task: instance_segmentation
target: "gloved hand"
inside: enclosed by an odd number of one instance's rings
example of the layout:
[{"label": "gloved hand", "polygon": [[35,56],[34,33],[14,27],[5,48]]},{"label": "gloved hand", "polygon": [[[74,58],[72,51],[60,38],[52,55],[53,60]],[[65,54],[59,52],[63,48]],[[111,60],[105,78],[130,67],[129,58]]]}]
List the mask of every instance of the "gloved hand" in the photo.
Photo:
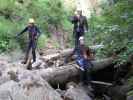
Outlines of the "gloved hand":
[{"label": "gloved hand", "polygon": [[13,37],[15,38],[18,43],[19,40],[19,35],[17,34]]},{"label": "gloved hand", "polygon": [[80,67],[81,72],[82,71],[84,71],[86,70],[82,67]]},{"label": "gloved hand", "polygon": [[35,40],[39,39],[37,38],[39,37],[35,36]]},{"label": "gloved hand", "polygon": [[85,60],[81,58],[77,58],[76,62],[80,67],[83,66],[84,66],[83,60]]},{"label": "gloved hand", "polygon": [[19,38],[19,34],[16,34],[15,37],[17,40]]},{"label": "gloved hand", "polygon": [[78,64],[81,71],[85,71],[84,68],[84,59],[80,58],[79,57],[76,61],[77,65]]}]

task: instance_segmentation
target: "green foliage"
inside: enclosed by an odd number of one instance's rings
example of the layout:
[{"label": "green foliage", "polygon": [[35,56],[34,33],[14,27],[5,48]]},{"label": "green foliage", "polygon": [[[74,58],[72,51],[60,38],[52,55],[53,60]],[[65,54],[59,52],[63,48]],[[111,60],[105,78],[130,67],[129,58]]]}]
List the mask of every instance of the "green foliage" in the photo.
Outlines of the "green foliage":
[{"label": "green foliage", "polygon": [[15,0],[0,0],[0,10],[12,10],[12,9],[14,5]]},{"label": "green foliage", "polygon": [[[133,77],[132,77],[128,79],[128,83],[130,87],[133,87]],[[129,96],[133,96],[133,90],[130,90],[127,95]]]},{"label": "green foliage", "polygon": [[[132,31],[133,31],[132,27],[133,23],[133,4],[131,0],[119,0],[118,2],[113,5],[109,7],[104,8],[104,9],[102,13],[104,13],[100,16],[95,16],[95,14],[92,14],[92,16],[90,20],[91,36],[91,38],[89,42],[92,42],[98,44],[103,43],[101,44],[105,45],[104,49],[100,50],[99,53],[100,56],[109,56],[114,52],[121,51],[118,56],[119,56],[120,59],[118,59],[118,64],[120,64],[128,60],[129,55],[132,53],[133,53],[133,36]],[[125,48],[125,50],[120,50],[123,48]]]},{"label": "green foliage", "polygon": [[40,36],[38,40],[38,47],[41,48],[45,47],[46,44],[48,40],[48,37],[47,36],[43,34],[43,35]]},{"label": "green foliage", "polygon": [[0,24],[0,52],[5,51],[11,48],[11,44],[15,49],[16,47],[16,45],[13,46],[12,40],[13,40],[15,32],[14,34],[14,27],[15,27],[12,23],[7,20],[6,20],[2,17],[0,17],[0,21],[1,19]]},{"label": "green foliage", "polygon": [[[44,45],[51,33],[49,31],[49,26],[52,25],[55,27],[61,26],[63,28],[67,28],[69,25],[64,24],[64,22],[67,23],[67,12],[64,8],[61,0],[0,0],[0,50],[2,51],[6,51],[10,49],[14,49],[20,45],[21,49],[25,49],[26,44],[27,40],[27,33],[24,33],[16,42],[16,39],[14,38],[17,33],[24,29],[27,24],[28,19],[32,17],[36,20],[36,23],[41,30],[42,34],[42,35],[40,38],[38,45],[41,47]],[[44,39],[46,40],[43,40]]]},{"label": "green foliage", "polygon": [[[116,66],[118,66],[128,61],[129,61],[129,56],[133,54],[133,33],[132,35],[133,30],[132,25],[133,27],[133,1],[131,0],[115,0],[115,4],[113,5],[107,6],[109,5],[102,5],[103,10],[101,15],[98,16],[93,13],[89,21],[90,25],[90,34],[87,35],[87,42],[89,45],[92,44],[103,44],[104,46],[104,48],[97,51],[97,53],[96,53],[99,58],[104,57],[111,56],[116,52],[118,57],[116,61],[117,62]],[[131,77],[128,82],[131,87],[133,86],[133,77]],[[133,95],[133,90],[129,92],[128,95]]]}]

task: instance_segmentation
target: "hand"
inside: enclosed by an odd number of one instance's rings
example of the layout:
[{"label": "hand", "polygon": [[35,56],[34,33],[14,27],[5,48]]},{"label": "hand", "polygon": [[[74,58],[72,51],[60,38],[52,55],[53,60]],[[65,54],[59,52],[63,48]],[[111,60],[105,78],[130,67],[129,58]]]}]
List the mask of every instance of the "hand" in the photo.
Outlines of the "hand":
[{"label": "hand", "polygon": [[74,15],[77,15],[77,11],[76,12],[75,10]]},{"label": "hand", "polygon": [[83,67],[80,67],[81,72],[82,71],[85,71]]},{"label": "hand", "polygon": [[85,29],[85,33],[88,33],[90,31],[86,30]]},{"label": "hand", "polygon": [[17,40],[19,37],[18,33],[15,37]]},{"label": "hand", "polygon": [[35,40],[37,40],[37,36],[35,36]]}]

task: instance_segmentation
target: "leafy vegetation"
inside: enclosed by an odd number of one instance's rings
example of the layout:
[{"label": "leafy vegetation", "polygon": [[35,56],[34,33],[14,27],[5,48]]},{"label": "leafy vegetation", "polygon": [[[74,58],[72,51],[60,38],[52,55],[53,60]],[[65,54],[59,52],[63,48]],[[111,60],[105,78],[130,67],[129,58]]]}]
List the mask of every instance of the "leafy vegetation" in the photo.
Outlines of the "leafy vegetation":
[{"label": "leafy vegetation", "polygon": [[[38,46],[41,47],[39,48],[44,47],[49,38],[52,34],[52,32],[49,27],[52,26],[58,29],[60,28],[63,31],[68,33],[70,34],[67,34],[70,40],[71,41],[68,40],[70,44],[69,45],[73,44],[71,43],[73,39],[71,32],[72,34],[72,25],[68,20],[69,15],[71,14],[73,9],[67,10],[64,8],[63,4],[63,0],[0,0],[0,52],[8,51],[12,51],[16,49],[17,48],[25,49],[25,45],[27,41],[27,34],[22,35],[20,38],[16,39],[16,34],[22,30],[27,24],[28,19],[32,17],[36,20],[36,24],[38,25],[41,30],[42,34],[38,42]],[[130,55],[133,55],[133,23],[133,0],[112,0],[115,2],[114,3],[110,5],[105,3],[101,5],[102,10],[100,15],[99,16],[95,14],[95,10],[92,14],[91,17],[88,21],[89,23],[89,27],[90,31],[86,35],[86,41],[88,45],[101,44],[105,45],[103,46],[105,47],[97,52],[97,56],[101,57],[105,57],[110,56],[116,53],[119,59],[117,59],[117,65],[121,65],[129,60]],[[133,78],[131,77],[129,81],[130,85],[133,86]],[[133,95],[132,91],[128,94]],[[59,46],[59,45],[55,43],[54,45]]]},{"label": "leafy vegetation", "polygon": [[[49,31],[49,26],[51,26],[58,27],[59,25],[63,27],[65,27],[67,26],[63,23],[67,23],[67,12],[64,8],[61,0],[23,0],[1,0],[0,3],[0,28],[0,51],[6,51],[10,49],[13,49],[19,46],[19,45],[16,45],[15,35],[23,29],[26,25],[29,18],[32,17],[36,20],[36,24],[40,26],[39,27],[41,30],[42,34],[46,35],[40,37],[44,39],[39,40],[39,46],[45,46],[42,44],[46,44],[43,42],[46,42],[44,36],[45,37],[49,37],[51,34]],[[27,41],[26,36],[27,36],[26,34],[21,37],[22,38],[17,39],[18,44],[19,43],[22,49],[25,47],[26,39]]]},{"label": "leafy vegetation", "polygon": [[[116,53],[118,57],[116,66],[118,66],[124,63],[129,61],[130,56],[133,55],[133,33],[132,35],[133,30],[132,25],[133,27],[133,1],[131,0],[114,0],[117,1],[113,4],[109,6],[106,5],[108,4],[104,4],[102,5],[103,11],[102,9],[102,14],[98,16],[96,16],[95,11],[92,15],[89,21],[90,25],[90,34],[87,34],[87,41],[88,45],[93,44],[103,44],[104,46],[105,47],[97,52],[97,56],[104,57],[110,56]],[[132,76],[129,80],[129,85],[133,86],[133,78]],[[133,95],[133,91],[131,91],[127,94],[129,95]]]},{"label": "leafy vegetation", "polygon": [[89,36],[89,43],[101,44],[105,45],[104,49],[100,50],[99,53],[100,56],[110,56],[112,53],[117,52],[119,51],[118,55],[120,59],[118,59],[119,63],[117,64],[120,64],[126,62],[133,51],[133,36],[132,31],[133,31],[132,27],[133,23],[133,4],[131,0],[118,0],[114,5],[108,6],[103,6],[103,8],[102,15],[98,16],[95,16],[95,13],[93,13],[91,18],[90,21],[90,25],[91,39]]},{"label": "leafy vegetation", "polygon": [[[15,37],[16,33],[20,32],[26,25],[27,24],[27,20],[31,17],[35,18],[37,25],[39,25],[43,35],[39,41],[39,46],[42,48],[47,40],[46,38],[50,36],[51,34],[49,30],[49,26],[53,26],[57,28],[61,28],[63,31],[67,31],[68,33],[72,33],[72,26],[69,22],[68,19],[69,13],[63,6],[63,4],[61,0],[34,0],[36,1],[28,0],[1,0],[0,3],[0,34],[0,51],[5,51],[16,48],[18,47],[18,43],[16,46],[16,41]],[[133,18],[133,5],[132,0],[115,0],[114,4],[113,4],[109,6],[106,4],[100,5],[103,9],[101,13],[103,13],[101,15],[97,16],[94,12],[89,20],[90,28],[90,33],[86,34],[87,40],[88,45],[97,44],[102,44],[106,46],[102,50],[98,51],[97,55],[102,56],[109,56],[113,53],[118,51],[122,51],[118,55],[120,59],[118,59],[119,63],[120,64],[127,61],[129,56],[133,51],[133,36],[132,32]],[[25,47],[25,43],[27,39],[24,37],[28,36],[26,34],[17,40],[20,45],[21,45],[21,49]],[[69,37],[72,37],[72,34],[70,34]]]}]

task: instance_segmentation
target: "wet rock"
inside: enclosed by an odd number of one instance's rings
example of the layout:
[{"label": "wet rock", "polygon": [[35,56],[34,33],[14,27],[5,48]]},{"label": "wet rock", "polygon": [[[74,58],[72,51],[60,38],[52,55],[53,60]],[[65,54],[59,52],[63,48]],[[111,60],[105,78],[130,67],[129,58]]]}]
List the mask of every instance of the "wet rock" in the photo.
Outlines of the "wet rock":
[{"label": "wet rock", "polygon": [[0,100],[62,100],[59,94],[45,81],[44,80],[40,86],[37,86],[34,82],[30,81],[32,82],[28,82],[28,80],[23,80],[26,82],[20,82],[18,83],[14,81],[10,81],[5,83],[0,86]]},{"label": "wet rock", "polygon": [[67,100],[91,100],[93,99],[89,96],[88,95],[86,92],[85,90],[84,92],[84,89],[78,86],[75,85],[77,84],[75,84],[71,82],[71,83],[68,84],[67,87],[68,88],[65,94],[64,95],[64,99]]},{"label": "wet rock", "polygon": [[0,85],[7,82],[8,81],[10,81],[10,76],[8,75],[6,76],[1,76],[0,79]]},{"label": "wet rock", "polygon": [[110,87],[108,90],[108,95],[114,100],[126,100],[126,93],[124,89],[123,91],[123,86],[113,86],[115,87]]},{"label": "wet rock", "polygon": [[10,77],[10,79],[15,81],[19,81],[18,78],[17,73],[13,71],[9,71],[8,73]]},{"label": "wet rock", "polygon": [[12,100],[12,98],[9,91],[4,91],[0,92],[0,100]]},{"label": "wet rock", "polygon": [[127,100],[133,100],[133,96],[129,96],[128,95]]}]

